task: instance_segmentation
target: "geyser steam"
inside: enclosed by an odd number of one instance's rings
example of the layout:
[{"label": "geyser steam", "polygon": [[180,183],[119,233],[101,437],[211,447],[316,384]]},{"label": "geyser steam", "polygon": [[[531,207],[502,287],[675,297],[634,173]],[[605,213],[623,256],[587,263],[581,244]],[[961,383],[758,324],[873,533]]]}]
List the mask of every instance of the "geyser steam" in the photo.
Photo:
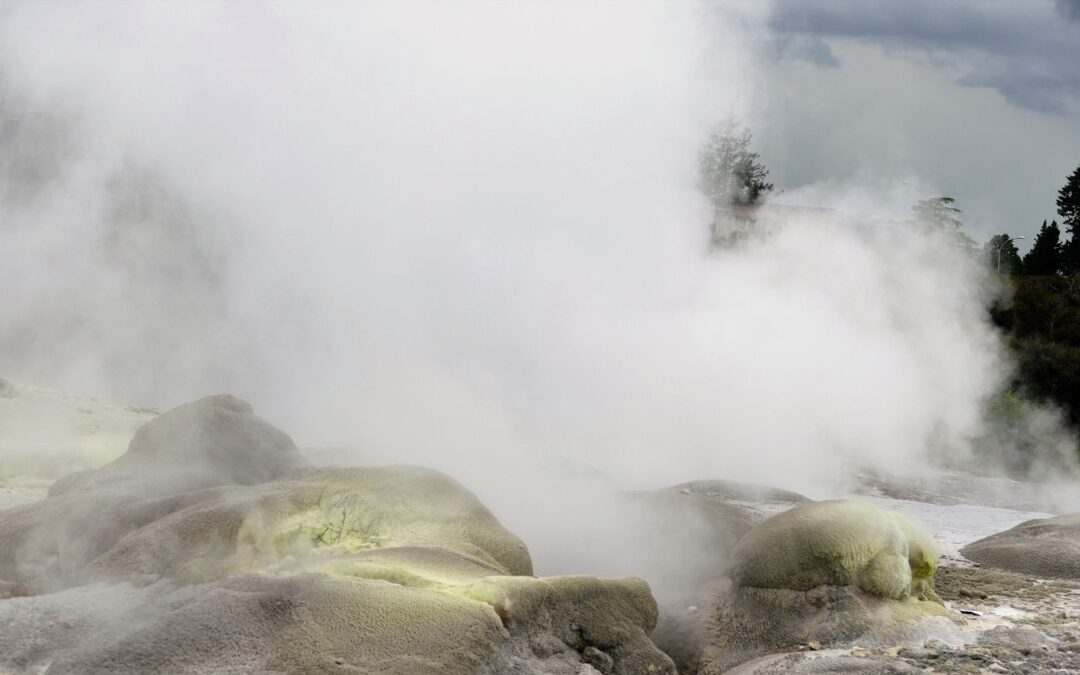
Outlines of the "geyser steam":
[{"label": "geyser steam", "polygon": [[852,462],[904,469],[923,464],[930,450],[954,452],[979,430],[981,407],[1007,374],[982,311],[979,274],[960,254],[901,227],[856,227],[811,219],[737,252],[707,254],[708,207],[694,189],[695,152],[710,125],[750,101],[761,7],[656,3],[467,3],[10,5],[0,19],[0,62],[9,148],[48,119],[56,151],[39,173],[4,171],[3,181],[30,180],[2,209],[7,278],[16,285],[0,310],[0,371],[13,378],[164,407],[214,391],[234,391],[304,444],[347,446],[351,463],[420,463],[445,470],[466,483],[533,547],[541,566],[564,522],[552,510],[576,511],[588,487],[659,486],[696,478],[750,479],[821,495]]}]

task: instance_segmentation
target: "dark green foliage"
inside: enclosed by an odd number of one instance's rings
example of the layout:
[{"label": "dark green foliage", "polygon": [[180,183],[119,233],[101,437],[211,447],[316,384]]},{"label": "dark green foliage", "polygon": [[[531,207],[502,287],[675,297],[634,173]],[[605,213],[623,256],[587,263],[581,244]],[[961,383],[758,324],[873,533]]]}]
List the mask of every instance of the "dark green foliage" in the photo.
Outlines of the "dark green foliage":
[{"label": "dark green foliage", "polygon": [[1071,233],[1080,227],[1080,166],[1067,178],[1066,184],[1059,190],[1056,204],[1063,223],[1069,228]]},{"label": "dark green foliage", "polygon": [[752,135],[748,128],[740,128],[733,120],[729,120],[710,136],[699,156],[699,190],[718,208],[726,208],[734,204],[748,205],[757,203],[762,196],[773,189],[773,184],[766,181],[769,172],[760,161],[759,154],[750,150]]},{"label": "dark green foliage", "polygon": [[1013,239],[1007,233],[993,236],[984,247],[983,252],[984,259],[990,269],[1007,276],[1017,276],[1023,273],[1022,261]]},{"label": "dark green foliage", "polygon": [[1048,226],[1045,219],[1031,249],[1023,259],[1024,273],[1030,276],[1054,276],[1059,273],[1061,266],[1061,254],[1060,231],[1055,221]]},{"label": "dark green foliage", "polygon": [[1067,228],[1070,239],[1063,244],[1062,253],[1062,271],[1067,274],[1072,274],[1080,272],[1080,166],[1067,179],[1066,184],[1059,190],[1056,202],[1058,213],[1062,219],[1062,224]]},{"label": "dark green foliage", "polygon": [[1038,401],[1051,401],[1063,409],[1071,423],[1075,425],[1080,423],[1080,348],[1035,337],[1015,343],[1015,351],[1018,357],[1019,375],[1028,394]]},{"label": "dark green foliage", "polygon": [[1071,234],[1069,239],[1063,242],[1061,247],[1060,266],[1060,270],[1063,274],[1070,275],[1080,272],[1080,241],[1076,234]]},{"label": "dark green foliage", "polygon": [[1043,223],[1031,249],[1022,262],[1022,275],[1017,274],[1015,248],[1004,234],[993,237],[984,249],[989,264],[996,269],[1000,253],[1002,274],[1012,277],[1012,295],[991,308],[992,321],[1009,336],[1008,342],[1016,362],[1012,385],[988,410],[989,431],[986,439],[991,446],[1006,449],[1004,459],[1008,469],[1023,472],[1035,463],[1045,466],[1058,465],[1065,471],[1072,453],[1066,444],[1053,451],[1053,441],[1048,439],[1050,451],[1042,447],[1038,427],[1025,428],[1025,419],[1038,420],[1031,405],[1049,404],[1060,409],[1072,426],[1080,425],[1080,171],[1079,167],[1059,192],[1057,207],[1070,236],[1064,243],[1057,221]]},{"label": "dark green foliage", "polygon": [[1016,338],[1039,337],[1050,341],[1063,343],[1080,348],[1080,274],[1067,277],[1030,277],[1018,280],[1009,313],[1012,321],[1011,329]]},{"label": "dark green foliage", "polygon": [[1010,334],[1010,344],[1018,362],[1015,386],[1027,396],[1039,402],[1051,401],[1059,405],[1073,424],[1080,423],[1080,275],[1066,276],[1031,276],[1017,278],[1011,303],[1008,307],[997,306],[992,311],[994,322]]}]

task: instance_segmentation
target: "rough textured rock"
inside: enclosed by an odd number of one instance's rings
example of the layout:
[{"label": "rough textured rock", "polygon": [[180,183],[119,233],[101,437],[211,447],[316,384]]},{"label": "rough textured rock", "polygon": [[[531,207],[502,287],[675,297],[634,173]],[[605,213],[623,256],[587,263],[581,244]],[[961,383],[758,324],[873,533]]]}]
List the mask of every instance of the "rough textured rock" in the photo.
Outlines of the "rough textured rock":
[{"label": "rough textured rock", "polygon": [[477,499],[455,481],[435,471],[412,467],[310,469],[294,472],[278,480],[254,486],[239,486],[204,494],[198,501],[129,533],[92,564],[91,572],[98,577],[155,579],[164,576],[192,582],[208,581],[225,576],[269,568],[328,569],[340,574],[368,575],[411,584],[451,584],[454,576],[462,576],[461,565],[470,565],[489,574],[531,575],[531,561],[523,543],[505,529]]},{"label": "rough textured rock", "polygon": [[481,601],[493,608],[511,634],[524,638],[530,653],[540,656],[559,653],[569,647],[591,665],[610,665],[609,672],[615,675],[629,675],[639,673],[661,673],[674,675],[676,669],[670,659],[649,640],[648,635],[656,625],[658,610],[646,583],[638,578],[602,580],[586,576],[565,576],[538,579],[527,577],[486,577],[464,591],[467,597]]},{"label": "rough textured rock", "polygon": [[249,404],[229,395],[211,396],[164,413],[142,426],[131,440],[127,453],[100,468],[67,475],[54,484],[47,499],[5,511],[0,518],[0,580],[24,583],[41,591],[54,590],[79,582],[86,566],[120,540],[124,535],[194,503],[220,495],[221,486],[258,483],[307,465],[288,435],[255,416]]},{"label": "rough textured rock", "polygon": [[255,415],[249,404],[231,395],[224,394],[207,397],[167,411],[138,429],[131,441],[125,454],[100,468],[64,476],[53,485],[50,496],[73,492],[107,490],[140,496],[163,496],[221,485],[262,483],[309,464],[301,455],[288,435]]},{"label": "rough textured rock", "polygon": [[57,673],[110,672],[288,672],[433,673],[674,674],[674,663],[647,638],[659,615],[649,588],[642,579],[534,578],[528,550],[468,490],[442,473],[413,467],[307,469],[288,436],[253,415],[250,406],[232,397],[217,395],[170,411],[139,430],[125,455],[108,466],[63,480],[43,501],[0,513],[0,668]]},{"label": "rough textured rock", "polygon": [[664,583],[653,588],[661,605],[661,618],[652,636],[655,643],[675,660],[681,672],[694,672],[707,635],[708,599],[715,596],[730,555],[737,542],[756,525],[775,514],[811,501],[802,495],[769,487],[724,480],[702,480],[680,484],[661,490],[631,493],[632,503],[640,510],[632,512],[640,535],[655,550],[681,552],[649,567]]},{"label": "rough textured rock", "polygon": [[913,640],[926,633],[926,620],[948,616],[933,590],[933,577],[937,558],[932,541],[900,516],[861,502],[831,501],[803,505],[769,519],[743,536],[732,555],[731,589],[720,595],[709,631],[709,643],[701,656],[701,673],[717,673],[762,654],[813,642],[829,645],[849,644],[856,639]]},{"label": "rough textured rock", "polygon": [[789,653],[760,657],[727,672],[731,675],[769,675],[847,673],[854,675],[906,675],[924,672],[923,670],[901,660],[858,657],[847,655],[821,655],[802,653]]},{"label": "rough textured rock", "polygon": [[1043,578],[1080,580],[1080,513],[1051,518],[1026,521],[1010,529],[977,541],[961,549],[962,555],[982,565]]},{"label": "rough textured rock", "polygon": [[981,634],[978,639],[978,644],[1011,649],[1025,655],[1037,650],[1048,650],[1056,645],[1056,641],[1041,633],[1029,627],[1016,627],[998,626]]},{"label": "rough textured rock", "polygon": [[200,586],[138,590],[125,586],[88,587],[54,595],[12,600],[19,612],[4,616],[7,607],[0,603],[0,618],[15,618],[14,629],[0,637],[0,647],[6,648],[0,661],[26,669],[51,661],[48,673],[255,672],[323,672],[354,669],[360,672],[433,673],[494,672],[510,659],[509,638],[491,607],[444,593],[417,590],[383,582],[316,575],[296,575],[283,578],[249,575]]},{"label": "rough textured rock", "polygon": [[85,582],[89,564],[109,550],[127,534],[190,504],[195,503],[227,488],[217,489],[177,495],[158,499],[145,499],[105,492],[97,493],[64,494],[27,505],[0,512],[0,580],[20,584],[35,593],[51,592]]},{"label": "rough textured rock", "polygon": [[773,517],[744,536],[735,549],[730,575],[736,586],[806,591],[821,585],[855,586],[873,596],[897,600],[911,596],[913,583],[931,578],[936,567],[937,553],[931,538],[920,533],[900,515],[858,501],[829,501],[801,506]]},{"label": "rough textured rock", "polygon": [[0,604],[0,665],[30,672],[51,661],[48,673],[125,672],[343,672],[415,674],[462,673],[579,675],[591,662],[611,666],[608,672],[623,675],[645,673],[674,674],[673,665],[645,638],[649,614],[656,615],[647,587],[638,580],[602,580],[586,577],[539,579],[519,577],[488,578],[474,590],[478,594],[497,592],[499,606],[464,595],[373,580],[318,574],[299,574],[286,576],[246,575],[194,586],[158,584],[138,589],[130,585],[92,585],[43,596],[19,598]]}]

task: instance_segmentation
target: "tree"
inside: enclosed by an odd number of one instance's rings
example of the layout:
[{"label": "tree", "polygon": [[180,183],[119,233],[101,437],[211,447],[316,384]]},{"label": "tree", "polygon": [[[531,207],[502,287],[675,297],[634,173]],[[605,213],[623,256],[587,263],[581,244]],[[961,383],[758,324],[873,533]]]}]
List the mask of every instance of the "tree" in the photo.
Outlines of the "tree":
[{"label": "tree", "polygon": [[958,230],[962,225],[958,216],[962,211],[954,206],[955,198],[943,196],[920,201],[912,208],[917,221],[923,224]]},{"label": "tree", "polygon": [[761,162],[759,154],[750,150],[752,135],[748,128],[740,128],[733,119],[727,121],[709,137],[699,156],[699,188],[716,208],[726,208],[734,204],[753,205],[774,188],[773,184],[766,181],[769,172]]},{"label": "tree", "polygon": [[1031,249],[1023,259],[1024,273],[1030,276],[1055,276],[1059,273],[1061,266],[1061,255],[1060,232],[1056,220],[1048,226],[1045,219]]},{"label": "tree", "polygon": [[1069,239],[1063,244],[1062,255],[1062,269],[1067,274],[1080,273],[1080,166],[1075,171],[1067,178],[1066,183],[1059,191],[1056,204],[1064,226],[1068,229]]},{"label": "tree", "polygon": [[1063,223],[1069,228],[1071,233],[1080,227],[1080,165],[1068,178],[1065,185],[1059,191],[1056,204]]},{"label": "tree", "polygon": [[958,216],[962,211],[954,205],[956,199],[946,196],[918,201],[913,207],[913,211],[916,223],[930,231],[941,233],[950,243],[974,253],[977,243],[962,231],[962,223]]},{"label": "tree", "polygon": [[1012,238],[1006,233],[993,236],[984,247],[984,258],[991,269],[1001,274],[1012,276],[1018,276],[1023,273],[1023,264],[1017,248]]}]

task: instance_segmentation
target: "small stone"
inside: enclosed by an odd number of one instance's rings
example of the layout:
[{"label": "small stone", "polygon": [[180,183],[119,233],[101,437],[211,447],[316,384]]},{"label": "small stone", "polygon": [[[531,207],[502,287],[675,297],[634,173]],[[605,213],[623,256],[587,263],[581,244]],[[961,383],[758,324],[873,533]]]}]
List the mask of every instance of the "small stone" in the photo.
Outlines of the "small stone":
[{"label": "small stone", "polygon": [[584,649],[582,653],[582,658],[584,662],[592,666],[601,673],[608,675],[612,672],[614,665],[614,661],[612,657],[606,653],[594,647],[590,646]]},{"label": "small stone", "polygon": [[987,667],[987,670],[998,673],[1006,673],[1010,671],[1000,663],[995,662]]},{"label": "small stone", "polygon": [[817,651],[822,649],[822,644],[818,641],[809,641],[806,645],[808,649],[812,650]]}]

